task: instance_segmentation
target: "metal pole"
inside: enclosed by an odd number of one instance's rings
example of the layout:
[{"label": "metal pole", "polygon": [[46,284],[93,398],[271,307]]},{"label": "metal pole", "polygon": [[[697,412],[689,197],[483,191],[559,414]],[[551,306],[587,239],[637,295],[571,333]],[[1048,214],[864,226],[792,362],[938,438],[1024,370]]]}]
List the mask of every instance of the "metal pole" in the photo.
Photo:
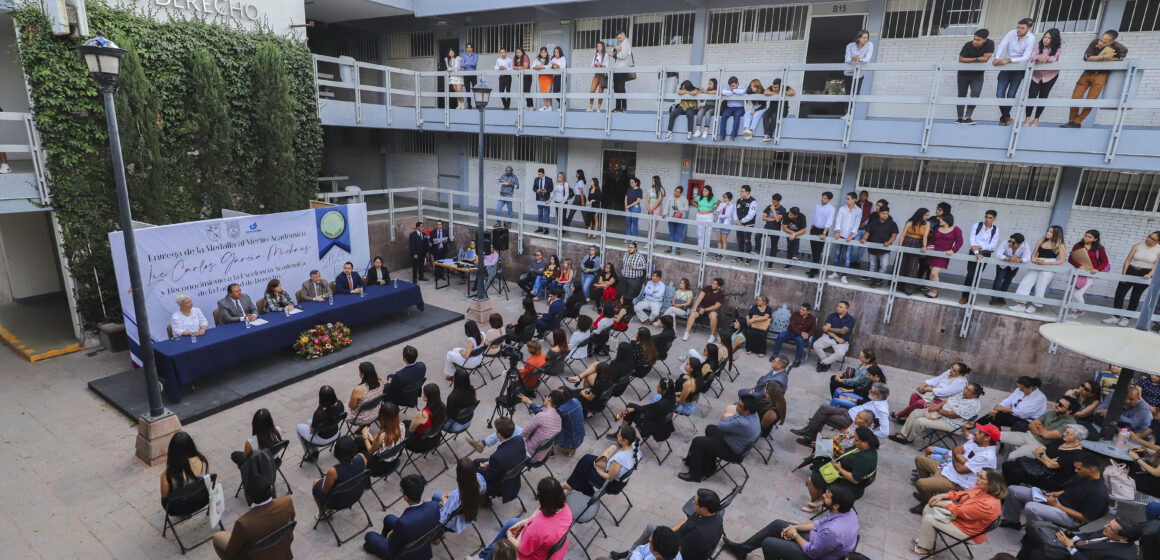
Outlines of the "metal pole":
[{"label": "metal pole", "polygon": [[480,119],[480,125],[478,137],[478,198],[477,243],[476,287],[475,300],[485,302],[488,298],[485,281],[485,269],[483,265],[484,236],[485,222],[484,189],[484,143],[485,107],[477,102],[476,105],[479,111]]},{"label": "metal pole", "polygon": [[138,335],[140,357],[145,374],[146,388],[149,401],[149,417],[155,419],[167,414],[161,398],[145,299],[139,266],[126,181],[114,101],[113,87],[103,87],[103,98],[106,114],[112,162],[116,186],[119,211],[133,298],[133,303]]}]

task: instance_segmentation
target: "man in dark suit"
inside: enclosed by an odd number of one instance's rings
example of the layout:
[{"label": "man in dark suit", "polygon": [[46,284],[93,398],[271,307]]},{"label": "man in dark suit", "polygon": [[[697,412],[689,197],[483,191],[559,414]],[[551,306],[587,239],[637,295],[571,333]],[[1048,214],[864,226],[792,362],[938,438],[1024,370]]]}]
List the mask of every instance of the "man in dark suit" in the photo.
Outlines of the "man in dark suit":
[{"label": "man in dark suit", "polygon": [[241,322],[247,317],[251,322],[257,318],[257,310],[249,296],[243,294],[239,284],[235,283],[230,283],[227,289],[228,295],[217,302],[217,307],[220,321],[224,324],[237,322]]},{"label": "man in dark suit", "polygon": [[550,207],[547,203],[550,199],[554,186],[553,180],[547,177],[543,168],[539,168],[537,173],[537,177],[534,181],[533,186],[536,201],[544,204],[537,204],[538,218],[538,222],[545,225],[534,230],[537,233],[548,233],[547,225],[550,219]]},{"label": "man in dark suit", "polygon": [[220,559],[229,560],[245,558],[251,560],[271,560],[292,558],[291,546],[294,533],[288,533],[272,547],[255,554],[247,554],[248,550],[254,543],[295,520],[295,512],[292,500],[289,496],[274,498],[274,491],[276,467],[274,460],[268,451],[262,450],[253,454],[241,467],[241,472],[246,499],[252,508],[238,518],[230,532],[216,532],[212,538],[214,550]]},{"label": "man in dark suit", "polygon": [[[389,513],[384,519],[382,533],[370,531],[364,537],[364,551],[384,560],[400,558],[399,554],[407,544],[419,538],[436,527],[440,520],[440,504],[438,500],[422,501],[426,483],[422,476],[415,474],[404,476],[400,483],[403,497],[408,506],[399,517]],[[433,557],[429,543],[422,548],[407,556],[407,560],[429,560]]]},{"label": "man in dark suit", "polygon": [[408,240],[409,250],[412,262],[412,282],[427,281],[423,274],[425,265],[424,260],[429,248],[429,241],[427,235],[423,232],[423,222],[417,222],[414,230],[410,235]]},{"label": "man in dark suit", "polygon": [[1139,557],[1135,543],[1142,535],[1142,530],[1139,524],[1118,517],[1107,522],[1102,530],[1074,534],[1072,538],[1062,531],[1056,531],[1052,537],[1052,530],[1057,528],[1048,522],[1040,521],[1029,523],[1022,545],[1017,558],[1021,560],[1135,560]]},{"label": "man in dark suit", "polygon": [[502,441],[488,460],[477,459],[475,462],[480,473],[485,477],[488,497],[500,497],[504,501],[514,500],[520,489],[520,479],[517,477],[504,483],[504,476],[527,457],[523,437],[518,435],[513,437],[515,426],[514,421],[509,417],[501,417],[494,422],[497,436]]},{"label": "man in dark suit", "polygon": [[447,251],[447,244],[449,240],[449,233],[442,220],[437,220],[435,228],[429,233],[430,249],[430,253],[435,261],[446,259]]},{"label": "man in dark suit", "polygon": [[551,290],[548,295],[548,311],[539,315],[537,322],[537,334],[550,332],[560,326],[565,308],[565,304],[562,291],[556,290]]},{"label": "man in dark suit", "polygon": [[336,277],[335,282],[335,294],[354,294],[361,293],[364,285],[363,280],[357,271],[353,271],[353,265],[350,261],[343,264],[343,272]]},{"label": "man in dark suit", "polygon": [[[422,362],[417,362],[418,354],[417,349],[407,344],[401,353],[405,364],[403,368],[387,377],[383,395],[385,401],[392,402],[400,406],[416,407],[423,383],[426,377],[426,365]],[[403,392],[407,387],[413,387],[411,391]]]},{"label": "man in dark suit", "polygon": [[322,280],[319,270],[312,270],[310,273],[310,279],[302,283],[302,292],[306,299],[318,302],[324,301],[328,297],[332,296],[332,291],[328,282]]}]

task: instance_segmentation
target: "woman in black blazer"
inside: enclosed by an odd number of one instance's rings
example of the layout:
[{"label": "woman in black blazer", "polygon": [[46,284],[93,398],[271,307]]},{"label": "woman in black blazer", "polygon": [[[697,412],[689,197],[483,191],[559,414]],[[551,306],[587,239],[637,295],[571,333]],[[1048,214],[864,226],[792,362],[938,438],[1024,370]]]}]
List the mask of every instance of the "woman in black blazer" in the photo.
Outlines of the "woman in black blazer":
[{"label": "woman in black blazer", "polygon": [[366,285],[386,285],[391,280],[388,268],[384,265],[381,257],[377,256],[372,260],[372,265],[368,270],[366,274]]}]

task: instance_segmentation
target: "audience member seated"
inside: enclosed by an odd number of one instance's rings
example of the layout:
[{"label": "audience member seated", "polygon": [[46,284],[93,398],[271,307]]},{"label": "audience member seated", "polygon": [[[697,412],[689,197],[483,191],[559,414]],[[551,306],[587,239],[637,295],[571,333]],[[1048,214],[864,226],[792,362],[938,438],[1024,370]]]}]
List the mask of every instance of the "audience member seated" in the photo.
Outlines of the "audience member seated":
[{"label": "audience member seated", "polygon": [[[666,441],[675,428],[668,417],[676,410],[676,383],[670,378],[662,378],[656,385],[656,392],[649,404],[627,404],[622,420],[622,426],[635,426],[642,439],[651,437],[657,441]],[[617,434],[609,434],[608,439],[615,439]]]},{"label": "audience member seated", "polygon": [[[1074,463],[1083,451],[1081,443],[1088,435],[1088,429],[1078,424],[1070,424],[1062,429],[1062,437],[1034,449],[1031,456],[1025,456],[1009,460],[1002,464],[1003,475],[1011,486],[1024,484],[1037,487],[1046,492],[1060,491],[1075,475]],[[1009,437],[1010,433],[1004,433],[1003,438]]]},{"label": "audience member seated", "polygon": [[[322,517],[332,515],[334,511],[344,509],[351,506],[359,500],[364,488],[353,489],[340,496],[332,496],[331,491],[335,486],[362,473],[367,467],[368,462],[366,456],[357,452],[357,446],[354,436],[341,436],[334,446],[334,455],[338,463],[326,471],[323,477],[314,481],[312,488],[312,495]],[[324,503],[329,509],[323,512]]]},{"label": "audience member seated", "polygon": [[1040,379],[1027,376],[1020,376],[1017,381],[1017,389],[997,405],[986,415],[978,419],[980,423],[992,424],[1002,427],[1007,427],[1017,431],[1026,431],[1028,424],[1047,410],[1047,398],[1039,389],[1042,383]]},{"label": "audience member seated", "polygon": [[1145,447],[1134,447],[1129,450],[1129,455],[1139,470],[1131,475],[1135,482],[1137,491],[1153,497],[1160,497],[1160,446],[1145,442]]},{"label": "audience member seated", "polygon": [[[694,296],[689,280],[682,278],[679,283],[672,300],[670,307],[664,310],[663,316],[668,316],[674,319],[686,317],[694,302]],[[655,322],[654,325],[661,326]]]},{"label": "audience member seated", "polygon": [[676,339],[673,317],[667,315],[662,317],[653,324],[661,326],[661,331],[653,336],[653,342],[662,360],[667,357],[668,353]]},{"label": "audience member seated", "polygon": [[788,327],[778,335],[774,343],[773,354],[779,356],[782,344],[788,341],[795,345],[795,355],[793,367],[797,367],[801,365],[804,350],[809,343],[809,339],[813,335],[816,328],[816,318],[810,313],[811,305],[803,302],[799,307],[799,311],[791,316]]},{"label": "audience member seated", "polygon": [[615,431],[616,444],[610,446],[599,455],[586,454],[577,462],[563,487],[566,494],[576,491],[588,496],[592,495],[607,482],[606,492],[616,494],[623,489],[642,456],[639,446],[639,436],[632,426],[624,426]]},{"label": "audience member seated", "polygon": [[290,311],[294,309],[293,299],[283,288],[280,281],[276,278],[270,280],[264,293],[264,309],[265,313]]},{"label": "audience member seated", "polygon": [[[557,443],[556,450],[563,455],[570,457],[574,455],[576,449],[583,443],[585,435],[584,412],[580,401],[561,389],[553,392],[545,399],[544,407],[554,407],[561,420],[561,427],[557,437]],[[536,405],[525,395],[520,395],[520,399],[525,403],[532,414],[538,414],[543,411],[543,407]]]},{"label": "audience member seated", "polygon": [[700,394],[709,389],[709,381],[706,377],[712,370],[710,364],[702,364],[698,358],[689,358],[683,366],[684,372],[676,381],[678,390],[676,397],[677,406],[675,413],[690,416],[696,408]]},{"label": "audience member seated", "polygon": [[1093,380],[1086,380],[1076,388],[1067,390],[1064,395],[1075,398],[1079,405],[1079,409],[1072,414],[1078,421],[1090,423],[1093,416],[1100,403],[1101,394],[1098,383]]},{"label": "audience member seated", "polygon": [[[364,551],[384,560],[400,558],[399,553],[408,545],[439,525],[440,521],[440,505],[438,500],[422,501],[426,482],[422,475],[411,474],[401,478],[400,485],[403,498],[407,505],[401,515],[388,514],[384,518],[382,532],[368,531],[364,536]],[[416,558],[429,558],[431,554],[431,543],[428,543],[412,555]]]},{"label": "audience member seated", "polygon": [[[189,483],[202,484],[201,478],[209,472],[209,463],[205,456],[199,452],[192,438],[187,432],[178,431],[171,438],[167,449],[166,468],[160,475],[160,490],[161,504],[164,509],[167,505],[170,492]],[[191,513],[193,512],[170,512],[174,514]]]},{"label": "audience member seated", "polygon": [[704,366],[709,366],[705,373],[716,371],[721,367],[721,360],[725,358],[723,349],[714,343],[708,343],[701,352],[693,348],[686,351],[686,359],[695,358],[701,361]]},{"label": "audience member seated", "polygon": [[739,389],[737,393],[739,399],[745,395],[752,395],[759,398],[765,393],[765,386],[770,383],[780,386],[783,393],[788,390],[788,380],[789,372],[788,370],[789,360],[779,355],[775,355],[770,362],[771,370],[757,380],[752,389]]},{"label": "audience member seated", "polygon": [[389,459],[380,456],[379,453],[394,447],[403,441],[406,428],[400,418],[400,408],[394,403],[386,402],[379,408],[378,431],[373,436],[369,427],[364,427],[356,443],[359,447],[359,452],[366,454],[370,476],[385,476],[395,470],[401,460],[397,455]]},{"label": "audience member seated", "polygon": [[292,533],[287,535],[272,547],[254,555],[248,554],[250,547],[258,541],[294,520],[295,516],[293,501],[289,496],[275,497],[275,490],[277,467],[272,456],[267,453],[257,453],[241,465],[241,478],[245,496],[250,508],[237,519],[229,532],[222,531],[214,533],[212,539],[215,552],[220,560],[292,558],[291,547],[294,537]]},{"label": "audience member seated", "polygon": [[1043,521],[1068,529],[1075,529],[1103,516],[1107,512],[1109,493],[1101,474],[1104,467],[1104,459],[1085,451],[1074,461],[1075,477],[1064,485],[1063,490],[1047,492],[1031,487],[1011,486],[1008,498],[1004,502],[1001,526],[1021,530],[1020,515],[1026,513],[1027,524]]},{"label": "audience member seated", "polygon": [[475,522],[481,503],[481,496],[486,490],[486,481],[478,471],[473,461],[469,458],[463,457],[456,462],[456,487],[453,491],[433,495],[432,500],[439,504],[439,522],[452,532],[459,533]]},{"label": "audience member seated", "polygon": [[613,317],[613,325],[611,327],[613,331],[626,332],[629,325],[629,322],[634,314],[634,304],[631,297],[627,295],[621,295],[616,301],[614,305],[616,308],[616,313]]},{"label": "audience member seated", "polygon": [[538,320],[539,316],[535,309],[534,302],[531,297],[526,297],[520,302],[523,312],[514,323],[509,323],[505,329],[505,334],[507,339],[514,339],[519,335],[526,332],[527,329],[534,327]]},{"label": "audience member seated", "polygon": [[500,442],[490,457],[486,459],[476,459],[474,463],[478,471],[485,479],[488,497],[501,497],[505,502],[515,498],[518,493],[520,481],[518,478],[504,482],[505,475],[526,458],[525,445],[522,436],[514,434],[515,430],[514,421],[509,417],[500,417],[494,421],[495,432]]},{"label": "audience member seated", "polygon": [[613,263],[605,262],[601,271],[595,276],[595,280],[590,289],[590,298],[598,310],[601,303],[613,300],[617,297],[619,288],[618,283],[619,279]]},{"label": "audience member seated", "polygon": [[529,298],[533,295],[534,289],[537,282],[543,275],[548,263],[544,259],[542,250],[536,250],[533,255],[533,261],[529,264],[527,272],[521,275],[517,283]]},{"label": "audience member seated", "polygon": [[177,337],[205,334],[208,327],[208,321],[200,309],[194,306],[192,300],[188,295],[181,294],[175,297],[179,309],[171,315],[170,330],[172,336]]},{"label": "audience member seated", "polygon": [[580,315],[576,321],[576,328],[572,333],[568,341],[568,345],[571,350],[569,354],[568,358],[582,359],[588,357],[588,345],[589,339],[594,335],[593,322],[591,317],[587,315]]},{"label": "audience member seated", "polygon": [[[855,415],[852,424],[845,429],[839,431],[831,436],[832,445],[828,454],[823,448],[821,457],[815,441],[810,442],[811,455],[807,457],[796,467],[790,472],[795,472],[808,465],[811,470],[817,470],[834,457],[838,457],[855,448],[856,432],[859,427],[865,427],[873,431],[880,423],[875,417],[871,410],[862,410]],[[800,437],[797,443],[806,445]]]},{"label": "audience member seated", "polygon": [[929,446],[924,449],[923,454],[915,457],[915,468],[911,480],[915,485],[916,491],[914,495],[920,503],[910,509],[912,513],[921,514],[923,504],[936,494],[969,488],[973,485],[975,475],[984,468],[997,469],[996,444],[1000,441],[1001,435],[999,428],[993,425],[975,424],[976,430],[972,435],[969,424],[963,423],[961,431],[967,439],[965,443],[951,449]]},{"label": "audience member seated", "polygon": [[553,255],[548,258],[548,263],[541,274],[534,281],[532,292],[536,301],[540,300],[543,295],[550,284],[560,274],[560,263],[557,255]]},{"label": "audience member seated", "polygon": [[384,264],[383,259],[379,256],[375,256],[372,261],[372,266],[368,269],[365,281],[366,285],[385,285],[391,281],[389,270]]},{"label": "audience member seated", "polygon": [[1140,525],[1120,516],[1108,521],[1101,530],[1070,534],[1066,531],[1059,530],[1049,522],[1030,524],[1029,530],[1025,533],[1017,560],[1051,560],[1069,558],[1073,560],[1132,560],[1152,558],[1144,553],[1143,546],[1139,552],[1135,544],[1143,534]]},{"label": "audience member seated", "polygon": [[858,492],[853,487],[859,486],[863,487],[873,479],[877,470],[880,441],[870,428],[859,427],[854,430],[854,446],[813,472],[807,481],[807,488],[810,500],[799,509],[807,513],[814,514],[824,509],[823,494],[829,489],[836,487],[850,488],[857,496]]},{"label": "audience member seated", "polygon": [[257,309],[248,295],[243,294],[239,284],[233,283],[227,287],[227,297],[223,298],[217,302],[218,318],[222,324],[243,322],[246,318],[251,321],[257,319]]},{"label": "audience member seated", "polygon": [[1160,407],[1160,374],[1147,374],[1135,380],[1134,385],[1140,387],[1142,399],[1150,406],[1154,408]]},{"label": "audience member seated", "polygon": [[[544,407],[538,407],[531,421],[524,426],[521,435],[524,442],[526,455],[534,461],[539,462],[546,461],[552,449],[537,450],[541,445],[559,435],[562,430],[562,418],[554,403],[564,403],[569,400],[565,390],[558,388],[550,393],[544,402]],[[524,403],[530,404],[530,401]]]},{"label": "audience member seated", "polygon": [[[851,391],[846,389],[840,388],[835,389],[834,395],[831,399],[830,404],[840,408],[849,408],[866,403],[869,399],[869,390],[875,384],[880,383],[887,384],[886,376],[879,365],[871,365],[866,370],[870,383],[857,391]],[[889,432],[888,428],[884,428],[884,431]]]},{"label": "audience member seated", "polygon": [[654,270],[650,276],[650,280],[643,285],[641,293],[642,298],[636,305],[636,317],[641,323],[648,324],[657,320],[661,313],[666,289],[665,285],[662,281],[662,272],[659,270]]},{"label": "audience member seated", "polygon": [[644,377],[651,371],[658,358],[659,354],[653,341],[653,337],[647,327],[639,327],[636,334],[630,341],[632,349],[634,375],[638,377]]},{"label": "audience member seated", "polygon": [[877,367],[877,360],[874,351],[870,349],[863,349],[858,356],[860,364],[854,371],[853,377],[843,378],[841,374],[832,376],[829,383],[829,394],[835,399],[844,396],[855,395],[862,396],[866,395],[872,382],[868,374],[869,367]]},{"label": "audience member seated", "polygon": [[[1149,406],[1142,401],[1140,387],[1133,386],[1128,389],[1120,419],[1120,426],[1127,425],[1132,432],[1137,434],[1150,429],[1152,421],[1152,412]],[[1114,394],[1113,392],[1101,401],[1093,417],[1093,421],[1098,425],[1102,425]]]},{"label": "audience member seated", "polygon": [[540,508],[529,518],[524,520],[517,518],[509,519],[502,527],[489,546],[481,550],[472,560],[494,560],[498,542],[507,540],[515,544],[520,559],[564,560],[567,552],[567,542],[553,555],[549,557],[547,553],[566,535],[573,521],[573,514],[567,504],[564,491],[560,483],[553,477],[544,477],[537,483],[535,495]]},{"label": "audience member seated", "polygon": [[477,391],[472,383],[470,374],[464,369],[456,372],[451,390],[445,402],[447,419],[443,427],[447,430],[461,431],[466,429],[471,421],[461,424],[456,422],[457,415],[477,404],[478,398]]},{"label": "audience member seated", "polygon": [[[760,433],[761,437],[766,437],[776,425],[784,424],[786,417],[786,402],[781,387],[775,383],[766,383],[764,392],[759,399],[757,412],[761,429]],[[735,412],[735,403],[726,406],[726,413],[732,406]]]},{"label": "audience member seated", "polygon": [[826,515],[817,521],[795,524],[782,520],[776,520],[742,542],[734,542],[724,536],[724,548],[737,558],[744,559],[752,552],[760,548],[766,560],[785,559],[797,559],[820,560],[843,559],[854,550],[858,542],[859,522],[857,513],[853,509],[855,497],[851,489],[839,485],[828,488],[820,497],[818,511],[826,510]]},{"label": "audience member seated", "polygon": [[528,356],[524,363],[525,363],[519,374],[519,378],[522,386],[520,389],[521,392],[529,395],[534,394],[535,387],[538,385],[543,372],[543,369],[547,362],[547,357],[542,350],[542,346],[539,341],[533,340],[527,342],[526,347],[528,352]]},{"label": "audience member seated", "polygon": [[1033,458],[1035,450],[1061,438],[1065,426],[1076,423],[1072,411],[1078,408],[1078,401],[1071,397],[1063,396],[1052,405],[1052,409],[1045,412],[1029,424],[1027,432],[1010,431],[1003,435],[1002,451],[1007,451],[1005,458],[1015,459],[1020,457]]},{"label": "audience member seated", "polygon": [[352,391],[348,404],[349,415],[346,421],[356,427],[370,426],[378,415],[378,409],[372,409],[360,411],[362,405],[382,395],[384,388],[378,375],[372,363],[364,361],[359,364],[358,368],[360,382]]},{"label": "audience member seated", "polygon": [[343,266],[343,272],[338,275],[334,281],[335,291],[336,294],[353,294],[362,293],[364,284],[363,280],[357,271],[353,271],[353,264],[347,261]]},{"label": "audience member seated", "polygon": [[255,412],[251,422],[251,435],[245,442],[242,451],[235,451],[231,453],[231,459],[235,465],[241,467],[245,461],[251,457],[255,451],[269,449],[283,440],[283,433],[280,427],[276,426],[268,409],[262,408]]},{"label": "audience member seated", "polygon": [[808,447],[814,443],[823,426],[829,426],[838,430],[845,430],[853,424],[858,414],[863,411],[869,411],[875,421],[871,423],[872,430],[878,438],[888,435],[888,425],[889,405],[887,400],[889,395],[889,389],[885,383],[878,382],[872,385],[869,392],[869,402],[848,409],[830,404],[824,404],[817,408],[804,428],[791,430],[793,434],[800,436],[797,442]]},{"label": "audience member seated", "polygon": [[309,279],[302,284],[302,292],[308,300],[319,302],[323,301],[333,294],[330,284],[322,279],[319,270],[311,270]]},{"label": "audience member seated", "polygon": [[[400,406],[415,407],[421,390],[421,384],[426,378],[426,364],[418,361],[418,352],[416,348],[407,344],[402,351],[403,365],[401,369],[387,377],[383,391],[384,401],[392,402]],[[416,387],[412,390],[404,391],[410,387]]]},{"label": "audience member seated", "polygon": [[482,351],[476,352],[486,341],[479,329],[478,324],[470,319],[464,322],[464,333],[467,338],[463,347],[453,349],[447,352],[444,367],[444,376],[447,381],[452,381],[456,366],[471,369],[479,366],[483,359]]},{"label": "audience member seated", "polygon": [[581,288],[587,302],[592,302],[591,288],[597,277],[597,274],[602,270],[600,252],[599,247],[593,245],[588,248],[586,256],[580,262],[580,266]]},{"label": "audience member seated", "polygon": [[[816,371],[821,372],[828,371],[832,364],[837,363],[841,364],[849,349],[851,336],[855,326],[856,320],[849,312],[849,302],[842,301],[837,304],[836,312],[829,314],[822,326],[821,332],[812,347],[818,359]],[[832,350],[831,354],[827,355],[826,349]]]},{"label": "audience member seated", "polygon": [[749,310],[746,320],[746,355],[757,353],[759,358],[764,358],[767,348],[767,335],[771,323],[772,311],[768,304],[768,297],[759,294],[755,304]]},{"label": "audience member seated", "polygon": [[942,402],[954,395],[960,394],[967,386],[967,376],[971,370],[967,365],[961,362],[955,362],[950,368],[939,375],[923,382],[910,397],[909,405],[891,417],[900,422],[904,422],[909,416],[911,412],[924,407],[930,403]]},{"label": "audience member seated", "polygon": [[407,439],[412,440],[421,436],[428,430],[433,428],[439,430],[447,421],[446,406],[442,400],[439,386],[433,383],[428,383],[423,388],[422,396],[423,408],[416,411],[411,420],[404,421],[407,431]]},{"label": "audience member seated", "polygon": [[718,424],[706,426],[704,435],[692,439],[685,461],[689,471],[677,474],[680,479],[689,482],[700,482],[713,473],[718,458],[736,462],[742,459],[741,454],[753,445],[760,435],[760,421],[756,413],[758,404],[756,398],[751,395],[746,395],[741,398],[732,414],[727,411]]},{"label": "audience member seated", "polygon": [[584,388],[593,388],[596,383],[598,364],[608,364],[612,378],[611,382],[622,381],[626,376],[631,376],[635,368],[633,353],[633,345],[628,341],[623,341],[618,344],[614,359],[604,362],[594,362],[588,365],[585,370],[576,376],[571,376],[566,379],[575,384],[583,383]]},{"label": "audience member seated", "polygon": [[726,294],[723,292],[724,280],[716,277],[708,286],[703,287],[689,311],[682,340],[686,341],[698,318],[705,316],[709,317],[710,329],[708,341],[712,345],[717,339],[717,330],[720,314],[722,313]]},{"label": "audience member seated", "polygon": [[548,285],[549,294],[553,291],[559,291],[561,295],[560,298],[562,302],[571,295],[572,285],[576,281],[575,270],[572,266],[572,260],[565,258],[562,262],[560,269],[557,275]]},{"label": "audience member seated", "polygon": [[[928,555],[933,551],[936,543],[936,530],[941,532],[954,539],[964,539],[982,532],[1001,515],[1001,502],[1008,494],[1007,483],[999,472],[989,467],[976,473],[974,486],[966,490],[941,493],[930,498],[923,508],[921,526],[919,536],[914,542],[912,552],[917,555]],[[986,540],[987,534],[982,534],[971,540],[975,544],[981,544]]]},{"label": "audience member seated", "polygon": [[615,556],[620,553],[613,553],[608,557],[598,558],[598,560],[610,560],[614,558],[627,558],[631,556],[636,560],[666,560],[685,559],[689,557],[682,554],[681,542],[677,534],[673,529],[666,526],[653,526],[653,530],[646,536],[645,544],[635,545],[631,551],[625,553],[621,556]]},{"label": "audience member seated", "polygon": [[926,404],[922,415],[916,414],[909,415],[900,431],[889,438],[893,441],[904,444],[908,444],[928,429],[946,432],[953,432],[978,416],[981,408],[980,399],[984,393],[983,388],[978,383],[971,383],[960,393],[952,396],[945,401],[936,403],[932,402]]},{"label": "audience member seated", "polygon": [[314,462],[318,456],[318,452],[312,446],[324,446],[338,438],[340,428],[337,424],[345,409],[342,403],[338,401],[334,389],[328,385],[324,385],[319,390],[319,403],[312,415],[312,419],[295,427],[303,450],[305,462]]},{"label": "audience member seated", "polygon": [[727,334],[728,334],[729,346],[731,359],[738,357],[741,350],[745,348],[747,343],[746,330],[742,325],[742,321],[738,318],[734,318],[730,325],[730,329]]},{"label": "audience member seated", "polygon": [[[685,560],[709,560],[723,534],[723,526],[722,517],[719,513],[721,506],[721,499],[717,493],[707,488],[697,489],[693,499],[694,513],[671,528],[678,540],[681,558]],[[611,560],[622,560],[629,557],[643,545],[648,543],[655,530],[665,526],[650,522],[628,551],[610,553]]]},{"label": "audience member seated", "polygon": [[555,328],[550,335],[552,344],[549,348],[547,354],[547,361],[552,362],[558,360],[562,361],[570,352],[570,348],[567,334],[563,328]]},{"label": "audience member seated", "polygon": [[548,332],[560,327],[565,307],[565,303],[562,297],[564,292],[557,290],[549,290],[547,298],[548,308],[547,312],[538,315],[537,320],[537,335]]}]

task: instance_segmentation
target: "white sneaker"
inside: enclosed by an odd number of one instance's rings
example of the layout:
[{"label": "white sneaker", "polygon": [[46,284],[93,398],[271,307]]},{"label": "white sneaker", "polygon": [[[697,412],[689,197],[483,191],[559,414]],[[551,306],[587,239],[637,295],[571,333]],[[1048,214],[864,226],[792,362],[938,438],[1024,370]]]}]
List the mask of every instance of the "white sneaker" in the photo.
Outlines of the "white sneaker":
[{"label": "white sneaker", "polygon": [[1112,325],[1112,324],[1116,324],[1120,322],[1120,318],[1119,318],[1115,316],[1111,316],[1102,320],[1102,323]]},{"label": "white sneaker", "polygon": [[1124,317],[1119,320],[1118,325],[1121,327],[1127,327],[1131,324],[1131,320],[1126,317]]},{"label": "white sneaker", "polygon": [[666,133],[663,139],[665,140],[669,140],[673,139],[673,133],[670,131]]},{"label": "white sneaker", "polygon": [[683,342],[684,341],[687,341],[689,338],[689,333],[687,332],[685,332],[682,337]]},{"label": "white sneaker", "polygon": [[1022,304],[1017,303],[1008,307],[1009,310],[1020,312],[1026,312],[1028,308]]},{"label": "white sneaker", "polygon": [[692,139],[693,138],[693,134],[692,133],[688,133],[686,139],[687,141]]},{"label": "white sneaker", "polygon": [[593,112],[593,109],[590,107],[586,109],[586,112]]},{"label": "white sneaker", "polygon": [[10,164],[0,164],[0,174],[7,174],[11,173],[11,169],[9,165]]},{"label": "white sneaker", "polygon": [[763,143],[770,143],[772,139],[771,136],[765,135],[761,141]]},{"label": "white sneaker", "polygon": [[707,340],[707,344],[711,344],[715,343],[716,339],[716,337],[712,335],[710,335]]},{"label": "white sneaker", "polygon": [[1027,313],[1031,313],[1032,314],[1037,313],[1038,309],[1038,307],[1034,305],[1028,305],[1025,310]]},{"label": "white sneaker", "polygon": [[828,275],[829,280],[830,279],[835,279],[839,277],[840,275],[836,272],[834,272]]},{"label": "white sneaker", "polygon": [[840,279],[841,283],[844,284],[848,284],[848,280],[846,275],[842,275]]}]

